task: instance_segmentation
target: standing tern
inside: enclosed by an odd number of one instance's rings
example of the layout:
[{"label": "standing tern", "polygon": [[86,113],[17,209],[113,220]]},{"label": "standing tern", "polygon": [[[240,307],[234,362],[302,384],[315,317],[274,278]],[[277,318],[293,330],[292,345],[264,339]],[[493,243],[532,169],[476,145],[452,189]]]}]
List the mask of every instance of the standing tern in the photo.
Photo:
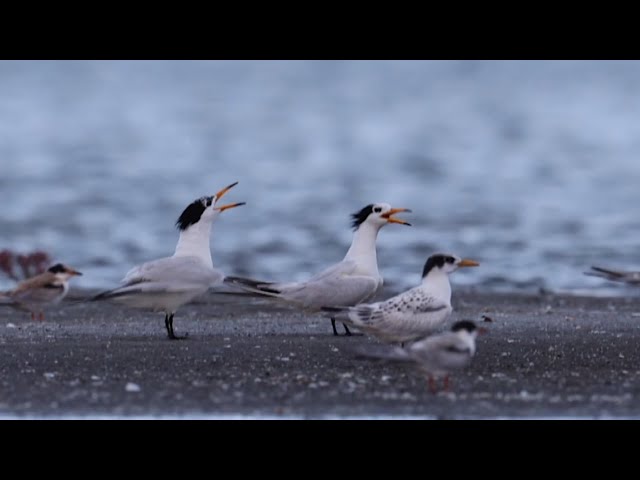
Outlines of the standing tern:
[{"label": "standing tern", "polygon": [[230,189],[239,182],[235,182],[213,195],[199,198],[186,207],[176,222],[176,226],[181,233],[173,256],[154,260],[132,268],[125,276],[120,287],[97,295],[93,300],[111,299],[132,307],[142,308],[165,312],[165,325],[169,339],[182,339],[186,336],[176,336],[173,327],[173,318],[178,308],[204,293],[211,287],[222,282],[224,275],[221,271],[214,269],[210,249],[210,234],[212,224],[222,211],[244,205],[245,202],[216,206],[217,201]]},{"label": "standing tern", "polygon": [[[288,283],[265,282],[239,277],[226,277],[224,282],[250,292],[291,302],[303,308],[318,311],[321,307],[334,305],[349,306],[356,305],[372,297],[383,286],[383,280],[378,270],[376,250],[376,241],[379,230],[389,223],[408,225],[412,224],[392,216],[400,212],[412,212],[404,208],[393,208],[387,203],[377,203],[366,206],[352,216],[352,226],[355,230],[351,246],[343,260],[305,281]],[[335,319],[331,318],[334,335],[338,335],[335,324]],[[345,335],[352,335],[345,323]]]},{"label": "standing tern", "polygon": [[337,307],[326,307],[322,309],[328,311],[332,317],[372,335],[386,342],[405,342],[423,338],[443,326],[452,311],[451,300],[451,287],[448,275],[461,267],[470,267],[479,266],[478,262],[449,254],[434,254],[428,258],[424,266],[420,285],[381,302],[366,304],[343,308]]},{"label": "standing tern", "polygon": [[69,289],[69,279],[74,276],[78,276],[83,274],[68,266],[61,263],[57,263],[42,273],[21,282],[12,290],[5,292],[0,292],[0,304],[5,304],[23,310],[31,312],[31,318],[35,320],[37,312],[39,320],[44,320],[43,306],[58,303],[65,297]]},{"label": "standing tern", "polygon": [[476,351],[476,339],[479,334],[486,333],[486,329],[477,326],[473,321],[467,320],[455,322],[450,331],[428,337],[412,343],[403,348],[398,347],[382,350],[376,347],[359,351],[359,356],[403,362],[413,362],[423,374],[427,377],[430,390],[435,393],[437,378],[444,377],[444,389],[449,390],[449,376],[451,372],[465,368],[471,363]]}]

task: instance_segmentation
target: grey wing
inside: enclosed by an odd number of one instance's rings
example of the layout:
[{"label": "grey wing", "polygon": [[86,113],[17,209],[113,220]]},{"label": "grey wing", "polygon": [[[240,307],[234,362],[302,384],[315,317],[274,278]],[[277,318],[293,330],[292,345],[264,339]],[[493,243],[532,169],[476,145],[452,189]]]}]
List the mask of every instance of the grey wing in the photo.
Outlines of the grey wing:
[{"label": "grey wing", "polygon": [[43,303],[51,303],[61,299],[64,294],[64,285],[47,284],[39,287],[16,292],[11,298],[17,303],[29,304],[34,303],[34,304]]},{"label": "grey wing", "polygon": [[[339,315],[340,320],[346,315],[353,325],[364,329],[385,341],[408,341],[413,338],[419,337],[429,334],[442,320],[446,319],[447,312],[450,307],[443,301],[430,296],[418,289],[412,289],[382,302],[358,305]],[[435,312],[435,316],[428,315]]]},{"label": "grey wing", "polygon": [[355,271],[356,267],[356,263],[350,260],[344,260],[327,268],[309,279],[308,282],[314,282],[322,280],[328,277],[334,277],[338,275],[347,275],[351,274]]},{"label": "grey wing", "polygon": [[466,367],[470,362],[472,357],[475,353],[473,347],[459,337],[458,335],[449,332],[439,335],[430,337],[426,339],[412,344],[408,347],[410,356],[424,367],[432,371],[436,372],[440,371],[445,372],[451,370]]},{"label": "grey wing", "polygon": [[378,359],[390,361],[410,362],[412,359],[409,355],[407,350],[400,347],[394,347],[387,345],[368,345],[364,346],[358,346],[353,348],[352,350],[355,354],[355,358],[365,358]]},{"label": "grey wing", "polygon": [[316,308],[334,306],[348,306],[357,304],[375,293],[378,287],[378,279],[363,275],[354,275],[355,265],[352,261],[338,263],[305,282],[297,284],[292,284],[279,286],[282,298],[299,303],[308,307]]},{"label": "grey wing", "polygon": [[218,270],[209,268],[203,264],[200,260],[195,257],[169,257],[145,263],[130,270],[122,281],[125,287],[141,283],[155,282],[165,284],[170,284],[179,289],[180,285],[194,284],[211,286],[222,282],[224,277],[223,273]]},{"label": "grey wing", "polygon": [[342,261],[329,267],[305,281],[299,282],[282,283],[274,282],[270,283],[269,286],[274,289],[284,292],[294,292],[299,289],[304,288],[307,284],[321,281],[327,278],[331,278],[342,275],[351,275],[356,269],[356,264],[352,261]]},{"label": "grey wing", "polygon": [[385,301],[369,305],[362,305],[355,308],[356,313],[359,318],[370,323],[380,322],[386,317],[399,315],[405,317],[408,315],[436,312],[447,309],[448,305],[441,300],[426,294],[417,287],[390,298]]},{"label": "grey wing", "polygon": [[419,286],[414,288],[393,297],[384,302],[384,308],[389,307],[399,309],[403,312],[422,313],[437,312],[445,309],[450,306],[440,299],[426,293]]}]

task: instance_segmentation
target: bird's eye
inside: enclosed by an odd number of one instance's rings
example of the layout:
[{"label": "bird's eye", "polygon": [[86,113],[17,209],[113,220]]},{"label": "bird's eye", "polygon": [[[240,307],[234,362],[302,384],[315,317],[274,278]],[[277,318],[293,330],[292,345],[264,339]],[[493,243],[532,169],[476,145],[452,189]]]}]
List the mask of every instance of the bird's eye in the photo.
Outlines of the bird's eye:
[{"label": "bird's eye", "polygon": [[453,257],[449,256],[450,257],[446,257],[448,258],[446,259],[448,263],[455,263],[455,259]]},{"label": "bird's eye", "polygon": [[380,213],[382,210],[382,208],[380,207],[376,207],[372,210],[376,213]]}]

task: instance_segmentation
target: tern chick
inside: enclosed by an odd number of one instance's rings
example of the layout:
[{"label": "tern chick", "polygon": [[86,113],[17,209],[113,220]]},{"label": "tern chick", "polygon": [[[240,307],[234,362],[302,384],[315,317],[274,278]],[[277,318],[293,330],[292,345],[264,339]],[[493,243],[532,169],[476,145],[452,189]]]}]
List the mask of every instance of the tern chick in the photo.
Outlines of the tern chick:
[{"label": "tern chick", "polygon": [[421,373],[426,376],[430,390],[435,393],[438,378],[443,378],[445,391],[449,388],[449,375],[454,371],[463,369],[471,363],[476,351],[476,339],[479,334],[485,333],[486,329],[477,326],[473,321],[467,320],[455,322],[450,331],[431,336],[412,343],[403,348],[399,347],[391,348],[387,346],[385,350],[373,348],[366,350],[360,351],[360,356],[400,362],[411,362],[415,364]]},{"label": "tern chick", "polygon": [[433,333],[444,325],[452,311],[451,298],[451,287],[448,275],[461,267],[470,267],[479,266],[478,262],[449,254],[434,254],[428,258],[424,266],[420,285],[381,302],[369,304],[362,304],[352,307],[326,307],[322,309],[329,312],[332,317],[372,335],[385,342],[406,342],[422,338]]},{"label": "tern chick", "polygon": [[0,304],[5,304],[23,310],[31,312],[31,318],[35,320],[37,312],[39,320],[44,320],[44,314],[43,309],[45,306],[55,304],[61,301],[67,295],[69,288],[69,279],[74,276],[78,276],[83,274],[68,266],[61,263],[57,263],[42,273],[21,282],[12,290],[5,292],[0,292]]}]

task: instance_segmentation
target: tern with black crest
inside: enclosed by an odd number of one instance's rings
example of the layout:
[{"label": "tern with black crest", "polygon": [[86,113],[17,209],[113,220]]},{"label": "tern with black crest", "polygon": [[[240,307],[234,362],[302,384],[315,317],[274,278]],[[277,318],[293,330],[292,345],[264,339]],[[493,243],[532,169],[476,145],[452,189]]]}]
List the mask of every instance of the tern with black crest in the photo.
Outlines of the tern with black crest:
[{"label": "tern with black crest", "polygon": [[[379,230],[389,223],[408,225],[410,223],[392,216],[398,213],[412,211],[404,208],[392,208],[388,203],[378,203],[368,205],[352,215],[354,232],[351,246],[343,260],[305,281],[288,283],[266,282],[239,277],[226,277],[225,283],[259,295],[277,298],[294,304],[302,308],[317,311],[323,307],[336,305],[347,306],[356,305],[372,297],[383,286],[383,279],[378,270],[376,248],[376,241]],[[333,334],[338,335],[335,324],[335,319],[332,319]],[[346,334],[351,335],[348,327],[344,325]]]},{"label": "tern with black crest", "polygon": [[113,300],[133,307],[165,312],[165,325],[169,339],[179,339],[184,338],[175,335],[173,327],[173,317],[178,308],[204,293],[211,287],[221,283],[224,277],[223,273],[213,267],[210,246],[210,234],[212,225],[222,211],[244,205],[244,202],[216,206],[224,194],[239,182],[235,182],[219,191],[215,195],[202,197],[188,205],[177,220],[176,225],[180,233],[179,239],[173,256],[151,261],[135,267],[128,272],[122,281],[123,285],[117,288],[97,295],[93,300]]}]

